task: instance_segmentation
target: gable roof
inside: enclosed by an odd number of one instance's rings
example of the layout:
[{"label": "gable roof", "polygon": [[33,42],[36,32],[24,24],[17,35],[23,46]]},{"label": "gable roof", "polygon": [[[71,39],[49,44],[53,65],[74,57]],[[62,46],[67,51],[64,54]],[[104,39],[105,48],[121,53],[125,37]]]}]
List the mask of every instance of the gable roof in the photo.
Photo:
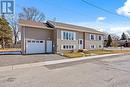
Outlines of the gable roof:
[{"label": "gable roof", "polygon": [[29,20],[25,20],[21,19],[19,21],[19,25],[21,26],[30,27],[39,28],[50,29],[46,23],[38,22],[33,21]]},{"label": "gable roof", "polygon": [[48,21],[45,23],[32,21],[30,20],[25,20],[21,19],[19,20],[19,24],[20,26],[31,27],[38,28],[47,29],[51,29],[51,30],[55,28],[60,29],[70,30],[75,31],[82,32],[95,33],[100,34],[104,34],[104,33],[91,28],[84,27],[70,24],[62,23],[60,22]]},{"label": "gable roof", "polygon": [[91,28],[84,27],[75,25],[69,24],[58,22],[51,21],[47,21],[47,24],[51,24],[49,25],[55,28],[61,29],[72,30],[82,32],[86,32],[93,33],[104,34],[104,33]]}]

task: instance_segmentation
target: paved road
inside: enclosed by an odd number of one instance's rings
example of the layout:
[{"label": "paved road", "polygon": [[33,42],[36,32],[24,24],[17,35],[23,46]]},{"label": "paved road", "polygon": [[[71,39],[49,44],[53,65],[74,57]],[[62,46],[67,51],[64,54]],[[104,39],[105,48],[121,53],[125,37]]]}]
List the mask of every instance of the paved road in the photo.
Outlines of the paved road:
[{"label": "paved road", "polygon": [[130,55],[125,56],[112,58],[110,58],[90,61],[85,63],[64,65],[57,65],[57,67],[51,66],[51,68],[47,66],[48,67],[42,66],[44,67],[39,67],[14,70],[12,71],[8,71],[0,72],[0,87],[130,87]]}]

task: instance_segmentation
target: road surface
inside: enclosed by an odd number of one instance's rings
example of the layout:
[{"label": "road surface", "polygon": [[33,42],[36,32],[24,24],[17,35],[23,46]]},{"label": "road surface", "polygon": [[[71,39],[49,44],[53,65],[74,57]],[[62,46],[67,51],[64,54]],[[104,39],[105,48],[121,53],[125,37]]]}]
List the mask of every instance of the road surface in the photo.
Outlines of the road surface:
[{"label": "road surface", "polygon": [[0,72],[0,87],[130,87],[130,55],[125,55],[127,56],[120,56],[113,58],[108,58],[97,60],[95,60],[83,63],[65,65],[57,65],[57,67],[55,66],[46,66],[29,68],[23,69],[19,69],[11,71],[6,71]]}]

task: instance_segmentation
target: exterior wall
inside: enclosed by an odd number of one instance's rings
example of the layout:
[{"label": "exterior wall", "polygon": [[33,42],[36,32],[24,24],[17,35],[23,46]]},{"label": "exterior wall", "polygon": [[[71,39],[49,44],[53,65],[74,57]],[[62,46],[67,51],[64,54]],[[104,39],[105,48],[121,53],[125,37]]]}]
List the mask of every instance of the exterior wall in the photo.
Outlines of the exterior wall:
[{"label": "exterior wall", "polygon": [[[78,32],[76,32],[76,36],[76,40],[61,40],[61,31],[68,31],[70,30],[65,30],[57,29],[57,52],[67,51],[60,48],[62,47],[60,46],[65,45],[75,45],[75,49],[78,50],[79,46],[78,43],[78,39],[80,39],[78,38],[83,39],[83,34]],[[71,32],[75,32],[76,31],[73,31]]]},{"label": "exterior wall", "polygon": [[52,40],[53,42],[53,36],[54,38],[53,34],[53,30],[42,29],[36,28],[26,27],[22,27],[21,30],[21,40],[22,44],[21,49],[22,47],[22,52],[24,55],[26,48],[25,49],[26,45],[25,41],[26,43],[26,40],[30,39],[39,40]]},{"label": "exterior wall", "polygon": [[[63,52],[68,50],[65,50],[61,49],[61,46],[64,45],[75,45],[76,47],[75,51],[76,50],[80,49],[79,48],[79,44],[78,40],[81,39],[85,40],[83,41],[84,43],[84,49],[92,50],[94,50],[90,48],[90,45],[95,45],[95,49],[102,49],[103,47],[103,37],[102,40],[98,40],[98,38],[99,34],[95,34],[96,36],[96,40],[90,40],[90,34],[92,33],[86,33],[73,31],[71,32],[76,32],[76,40],[61,40],[61,31],[68,31],[70,30],[65,30],[57,29],[57,43],[56,41],[57,45],[56,48],[58,53],[59,52]],[[101,45],[101,48],[98,46]],[[102,37],[104,36],[102,35],[101,35]]]},{"label": "exterior wall", "polygon": [[[91,33],[80,32],[68,30],[59,29],[55,29],[55,28],[52,30],[43,29],[26,27],[21,27],[21,44],[22,44],[21,46],[23,54],[24,54],[26,49],[25,50],[26,45],[25,41],[28,39],[44,40],[52,40],[53,42],[53,52],[60,52],[67,51],[60,48],[62,47],[60,46],[65,45],[75,45],[75,50],[78,50],[79,48],[79,39],[83,39],[84,45],[83,44],[83,49],[93,50],[90,47],[90,45],[95,45],[95,49],[103,49],[98,47],[100,46],[98,45],[101,45],[103,47],[103,38],[102,40],[98,40],[98,35],[100,34],[95,34],[96,36],[96,40],[90,40],[90,35]],[[76,40],[61,40],[61,31],[68,31],[75,32],[76,34]]]},{"label": "exterior wall", "polygon": [[[96,35],[96,40],[90,40],[90,34],[92,33],[85,33],[85,49],[92,50],[94,49],[89,47],[91,46],[89,45],[95,45],[95,49],[102,49],[103,47],[103,35],[100,36],[102,36],[102,40],[98,40],[98,38],[99,34],[93,34]],[[101,48],[98,46],[101,45]]]},{"label": "exterior wall", "polygon": [[25,27],[20,27],[21,35],[21,46],[22,54],[25,54],[25,50],[24,45],[25,47],[25,40],[24,42],[25,38],[24,39],[25,35]]},{"label": "exterior wall", "polygon": [[30,39],[43,40],[53,40],[53,31],[51,30],[43,29],[39,29],[26,27],[25,31],[26,29],[26,33],[25,37],[26,39]]},{"label": "exterior wall", "polygon": [[53,45],[53,49],[54,47],[53,52],[56,53],[57,53],[57,29],[54,28],[54,32]]}]

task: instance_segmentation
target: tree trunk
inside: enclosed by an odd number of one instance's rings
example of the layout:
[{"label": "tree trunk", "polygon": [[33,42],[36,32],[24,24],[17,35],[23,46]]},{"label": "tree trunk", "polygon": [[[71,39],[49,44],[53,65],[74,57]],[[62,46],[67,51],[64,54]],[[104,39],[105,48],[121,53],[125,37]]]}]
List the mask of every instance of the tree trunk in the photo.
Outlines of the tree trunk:
[{"label": "tree trunk", "polygon": [[5,46],[5,41],[3,37],[2,39],[2,47],[4,50]]},{"label": "tree trunk", "polygon": [[17,36],[15,36],[15,41],[14,43],[16,46],[17,42]]}]

